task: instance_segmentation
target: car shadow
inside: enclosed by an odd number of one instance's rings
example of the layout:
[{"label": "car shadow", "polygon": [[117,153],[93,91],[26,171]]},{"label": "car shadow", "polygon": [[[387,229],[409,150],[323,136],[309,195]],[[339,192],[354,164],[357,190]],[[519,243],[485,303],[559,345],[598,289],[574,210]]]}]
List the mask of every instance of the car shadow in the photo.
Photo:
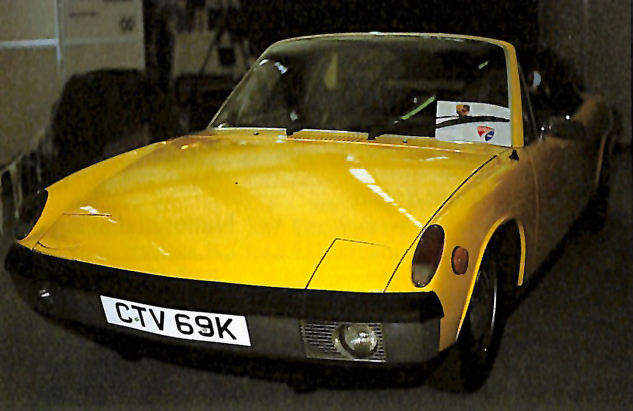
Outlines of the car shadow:
[{"label": "car shadow", "polygon": [[534,273],[522,286],[518,288],[517,293],[514,299],[508,306],[507,318],[509,318],[528,297],[536,290],[547,275],[560,260],[569,246],[590,234],[590,223],[585,211],[581,216],[574,222],[562,239],[537,268]]}]

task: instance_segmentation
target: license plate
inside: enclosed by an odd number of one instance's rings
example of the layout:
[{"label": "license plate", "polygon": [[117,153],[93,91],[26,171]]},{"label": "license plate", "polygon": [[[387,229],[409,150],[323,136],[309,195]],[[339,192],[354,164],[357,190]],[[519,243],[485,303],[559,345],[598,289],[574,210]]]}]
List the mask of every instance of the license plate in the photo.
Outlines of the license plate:
[{"label": "license plate", "polygon": [[149,305],[105,296],[100,296],[107,322],[111,324],[169,337],[188,340],[247,346],[251,345],[245,316],[210,313],[193,311],[179,310]]}]

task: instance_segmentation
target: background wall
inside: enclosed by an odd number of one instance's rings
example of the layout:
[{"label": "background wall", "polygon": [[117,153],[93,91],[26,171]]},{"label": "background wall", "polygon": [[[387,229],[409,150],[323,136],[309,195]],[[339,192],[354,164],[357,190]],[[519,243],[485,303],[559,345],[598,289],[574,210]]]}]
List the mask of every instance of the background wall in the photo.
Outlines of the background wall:
[{"label": "background wall", "polygon": [[0,0],[0,90],[0,171],[19,156],[32,151],[43,138],[50,124],[55,102],[59,99],[65,82],[73,75],[106,68],[129,69],[144,69],[144,53],[142,11],[142,2],[138,0],[121,1],[81,0]]},{"label": "background wall", "polygon": [[59,93],[61,84],[58,77],[57,38],[55,25],[55,0],[0,1],[0,77],[0,168],[10,162],[34,140],[36,136],[44,133],[50,119],[50,113],[52,105]]},{"label": "background wall", "polygon": [[552,48],[571,62],[583,78],[588,89],[602,93],[608,102],[622,117],[620,141],[631,144],[631,0],[558,0],[554,1],[540,0],[538,13],[540,42]]},{"label": "background wall", "polygon": [[243,0],[241,4],[244,11],[243,22],[248,29],[250,40],[261,51],[273,42],[288,37],[323,33],[380,31],[389,32],[438,32],[477,35],[507,40],[515,43],[528,43],[536,41],[538,37],[538,0],[459,0],[455,1],[437,0],[348,0],[344,1],[336,0],[305,1],[287,0]]},{"label": "background wall", "polygon": [[[276,40],[297,35],[331,32],[379,30],[383,31],[448,32],[482,35],[510,40],[516,44],[538,42],[551,47],[574,65],[583,77],[588,88],[603,93],[610,105],[622,115],[621,141],[631,142],[631,2],[627,0],[587,0],[461,1],[448,3],[441,0],[416,1],[408,0],[372,1],[351,0],[347,1],[327,0],[316,2],[241,0],[241,13],[232,15],[232,21],[243,30],[258,53]],[[140,2],[108,2],[76,0],[1,0],[0,8],[0,88],[0,164],[5,164],[26,148],[31,140],[42,134],[49,122],[52,104],[59,96],[62,84],[71,73],[97,69],[103,67],[142,68],[144,64],[140,16]],[[136,16],[135,30],[121,31],[119,17]],[[60,34],[55,27],[57,2],[63,2],[60,18],[64,23]],[[43,42],[36,48],[15,45],[33,40]],[[60,46],[56,41],[58,36],[66,34],[68,43]],[[97,19],[99,14],[113,14],[114,19]],[[98,14],[92,13],[94,4],[99,4]],[[112,28],[99,22],[113,23]]]}]

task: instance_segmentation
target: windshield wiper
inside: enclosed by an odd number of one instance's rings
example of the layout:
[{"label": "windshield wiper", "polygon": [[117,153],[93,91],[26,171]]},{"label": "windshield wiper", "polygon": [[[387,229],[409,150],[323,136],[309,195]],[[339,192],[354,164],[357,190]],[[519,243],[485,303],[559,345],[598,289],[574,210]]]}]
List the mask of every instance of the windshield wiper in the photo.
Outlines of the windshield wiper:
[{"label": "windshield wiper", "polygon": [[480,122],[496,122],[509,123],[511,120],[502,117],[486,115],[487,116],[467,116],[445,121],[436,125],[436,129],[462,124]]},{"label": "windshield wiper", "polygon": [[298,132],[305,129],[306,128],[304,125],[300,124],[292,124],[286,127],[286,135],[289,137]]},{"label": "windshield wiper", "polygon": [[434,101],[435,101],[435,95],[431,96],[427,100],[411,111],[401,117],[401,120],[407,120],[418,113],[425,108]]}]

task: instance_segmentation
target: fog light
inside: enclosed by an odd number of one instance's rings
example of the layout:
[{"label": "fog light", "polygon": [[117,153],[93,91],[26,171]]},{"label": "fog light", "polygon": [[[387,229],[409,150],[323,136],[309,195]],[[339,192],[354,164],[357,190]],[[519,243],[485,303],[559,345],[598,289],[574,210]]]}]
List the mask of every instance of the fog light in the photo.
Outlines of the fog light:
[{"label": "fog light", "polygon": [[333,336],[335,345],[340,352],[345,355],[350,355],[355,358],[366,358],[374,354],[378,345],[378,338],[374,330],[368,324],[362,324],[355,323],[351,324],[344,324],[336,328]]}]

